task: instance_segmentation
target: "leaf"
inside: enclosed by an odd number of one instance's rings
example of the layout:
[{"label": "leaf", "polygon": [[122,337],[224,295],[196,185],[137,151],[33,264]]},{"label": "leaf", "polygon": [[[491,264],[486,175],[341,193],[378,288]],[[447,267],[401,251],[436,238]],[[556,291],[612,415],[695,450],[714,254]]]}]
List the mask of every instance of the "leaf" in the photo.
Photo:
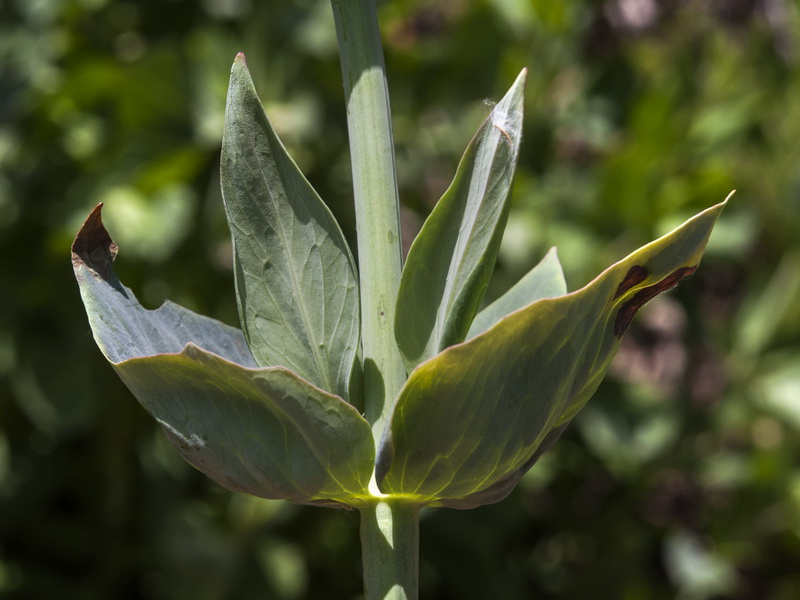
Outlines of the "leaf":
[{"label": "leaf", "polygon": [[112,264],[117,254],[117,247],[104,227],[101,215],[102,203],[93,209],[76,237],[72,247],[72,263],[96,342],[107,359],[113,363],[136,357],[165,353],[179,352],[191,342],[232,362],[248,367],[257,367],[240,331],[213,319],[200,315],[168,301],[156,310],[147,310],[139,304],[132,292],[121,284],[114,272]]},{"label": "leaf", "polygon": [[221,171],[222,190],[233,242],[237,297],[242,327],[256,362],[262,366],[284,366],[324,389],[345,397],[359,342],[359,297],[355,267],[349,248],[333,216],[291,159],[268,121],[254,87],[243,56],[239,53],[232,68],[224,128]]},{"label": "leaf", "polygon": [[697,215],[666,236],[642,248],[611,267],[582,289],[559,297],[542,299],[505,317],[488,330],[465,343],[453,346],[417,367],[396,399],[390,423],[379,448],[376,476],[383,493],[410,494],[423,500],[464,508],[501,499],[536,458],[541,445],[553,442],[553,433],[568,424],[597,388],[618,348],[623,333],[638,309],[646,302],[695,272],[715,221],[724,207],[724,202]]},{"label": "leaf", "polygon": [[475,318],[465,339],[470,339],[485,331],[509,314],[537,300],[544,298],[556,297],[566,294],[567,290],[563,272],[555,248],[552,248],[539,263],[503,295],[480,312]]},{"label": "leaf", "polygon": [[526,75],[524,70],[504,98],[495,106],[470,143],[460,163],[453,181],[427,219],[409,251],[398,294],[395,322],[395,337],[408,371],[452,344],[463,342],[480,304],[493,269],[508,214],[508,196],[520,146],[524,88]]},{"label": "leaf", "polygon": [[544,453],[550,449],[566,429],[568,424],[563,424],[549,432],[536,449],[532,456],[527,461],[504,477],[494,483],[490,486],[472,494],[465,498],[453,499],[440,499],[435,503],[439,506],[464,510],[498,502],[506,498],[513,490],[522,478],[533,466]]},{"label": "leaf", "polygon": [[101,350],[143,406],[160,422],[171,442],[186,460],[226,488],[268,498],[284,498],[300,503],[328,504],[355,503],[366,491],[373,468],[374,448],[370,426],[351,405],[341,398],[319,389],[284,367],[257,368],[240,331],[171,303],[152,311],[142,308],[131,291],[120,283],[111,266],[118,250],[102,224],[100,205],[89,216],[73,244],[73,265],[95,338]]},{"label": "leaf", "polygon": [[355,409],[340,398],[317,388],[283,367],[246,369],[190,344],[180,353],[134,358],[115,365],[117,372],[142,405],[163,427],[168,438],[184,459],[221,485],[231,490],[273,499],[286,499],[299,503],[333,505],[337,503],[356,504],[366,495],[374,459],[374,447],[370,428]]}]

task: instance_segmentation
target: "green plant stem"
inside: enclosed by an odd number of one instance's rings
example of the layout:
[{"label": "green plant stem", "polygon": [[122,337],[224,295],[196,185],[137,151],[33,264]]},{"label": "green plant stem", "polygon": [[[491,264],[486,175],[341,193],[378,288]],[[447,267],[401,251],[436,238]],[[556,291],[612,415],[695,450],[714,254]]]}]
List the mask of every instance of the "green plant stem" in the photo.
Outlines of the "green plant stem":
[{"label": "green plant stem", "polygon": [[380,438],[388,410],[406,379],[406,373],[395,341],[393,329],[396,297],[402,268],[402,254],[399,219],[399,206],[389,99],[375,0],[331,0],[335,18],[346,99],[357,230],[361,299],[361,320],[365,415],[372,426],[376,440]]},{"label": "green plant stem", "polygon": [[365,596],[366,600],[417,600],[418,596],[419,518],[421,506],[403,499],[377,499],[361,510],[361,539],[363,562]]}]

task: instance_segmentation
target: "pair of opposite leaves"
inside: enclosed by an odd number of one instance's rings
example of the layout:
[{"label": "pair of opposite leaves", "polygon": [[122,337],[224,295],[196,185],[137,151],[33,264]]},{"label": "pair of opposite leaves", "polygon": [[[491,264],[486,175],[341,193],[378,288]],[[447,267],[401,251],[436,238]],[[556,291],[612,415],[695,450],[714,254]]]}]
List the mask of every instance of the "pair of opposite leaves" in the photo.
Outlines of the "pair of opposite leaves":
[{"label": "pair of opposite leaves", "polygon": [[504,296],[478,312],[496,257],[508,212],[508,194],[520,145],[524,72],[487,118],[465,152],[454,179],[413,243],[402,275],[396,308],[395,337],[409,373],[379,442],[358,409],[356,377],[360,334],[359,291],[355,263],[336,221],[285,150],[268,121],[240,53],[232,68],[223,141],[222,187],[233,243],[237,298],[243,332],[168,302],[156,310],[145,310],[112,271],[117,249],[102,224],[99,205],[89,216],[73,243],[73,265],[96,342],[127,386],[164,429],[171,442],[187,461],[228,489],[300,503],[357,507],[374,494],[368,489],[373,472],[381,493],[407,496],[425,504],[469,508],[501,500],[559,435],[596,389],[637,309],[696,270],[712,228],[725,203],[712,207],[609,268],[581,290],[569,294],[554,250]]}]

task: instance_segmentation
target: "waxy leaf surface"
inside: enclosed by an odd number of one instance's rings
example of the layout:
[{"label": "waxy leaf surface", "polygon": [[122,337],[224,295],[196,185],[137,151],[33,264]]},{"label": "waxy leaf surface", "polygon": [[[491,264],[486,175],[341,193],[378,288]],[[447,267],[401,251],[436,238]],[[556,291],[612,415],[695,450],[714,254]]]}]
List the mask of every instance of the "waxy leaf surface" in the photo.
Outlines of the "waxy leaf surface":
[{"label": "waxy leaf surface", "polygon": [[333,216],[289,156],[267,119],[241,53],[232,68],[224,128],[221,173],[222,191],[233,241],[237,298],[243,330],[255,359],[260,366],[285,366],[316,385],[345,398],[359,343],[359,296],[354,262],[344,237]]},{"label": "waxy leaf surface", "polygon": [[73,244],[73,265],[95,339],[102,351],[143,406],[158,420],[176,449],[190,463],[226,488],[266,498],[282,498],[296,502],[337,506],[358,501],[365,493],[373,469],[374,446],[370,427],[355,409],[341,398],[323,390],[283,367],[258,368],[240,331],[168,302],[155,311],[143,308],[130,290],[120,283],[111,267],[117,249],[102,224],[99,205],[88,218]]},{"label": "waxy leaf surface", "polygon": [[619,346],[620,339],[635,313],[644,303],[694,272],[724,203],[704,211],[668,235],[644,247],[609,268],[581,290],[554,298],[541,299],[505,318],[477,337],[449,348],[416,368],[397,398],[389,427],[381,443],[377,463],[377,481],[382,492],[417,495],[420,499],[461,509],[503,499],[526,469],[532,465],[544,445],[552,443],[597,388]]},{"label": "waxy leaf surface", "polygon": [[463,341],[477,312],[493,269],[508,214],[508,197],[520,145],[525,75],[524,70],[505,97],[495,106],[470,143],[460,163],[453,181],[425,222],[409,251],[398,294],[395,322],[395,336],[408,371],[452,344]]}]

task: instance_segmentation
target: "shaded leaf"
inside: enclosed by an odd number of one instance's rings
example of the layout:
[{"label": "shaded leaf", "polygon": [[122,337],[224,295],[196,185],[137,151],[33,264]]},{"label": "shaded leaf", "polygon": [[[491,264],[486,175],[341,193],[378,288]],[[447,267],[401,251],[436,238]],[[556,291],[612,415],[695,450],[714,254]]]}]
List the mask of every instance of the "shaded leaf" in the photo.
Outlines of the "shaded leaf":
[{"label": "shaded leaf", "polygon": [[453,346],[419,366],[411,375],[395,403],[390,425],[380,446],[376,473],[382,492],[412,494],[429,501],[444,499],[448,506],[472,507],[480,497],[525,471],[550,433],[567,424],[595,391],[618,348],[621,337],[635,312],[647,301],[695,271],[715,222],[724,206],[724,202],[697,215],[666,236],[642,248],[611,267],[579,291],[555,298],[543,299],[517,311],[466,343]]},{"label": "shaded leaf", "polygon": [[358,496],[364,495],[372,472],[374,449],[370,427],[357,411],[341,398],[324,391],[283,367],[257,368],[240,331],[169,302],[153,312],[142,307],[131,291],[120,283],[111,267],[117,248],[102,225],[99,205],[89,216],[73,244],[73,265],[95,338],[101,350],[143,406],[159,421],[173,444],[186,460],[226,488],[268,498],[284,498],[300,503],[358,503]]},{"label": "shaded leaf", "polygon": [[170,441],[185,460],[228,489],[267,498],[291,500],[295,502],[334,505],[338,502],[358,504],[358,498],[368,494],[367,488],[373,467],[374,447],[370,428],[356,410],[340,398],[315,387],[283,367],[246,369],[189,344],[181,353],[130,359],[114,366],[117,372],[144,407],[163,427]]},{"label": "shaded leaf", "polygon": [[470,339],[485,331],[509,314],[539,299],[557,297],[567,293],[566,281],[555,248],[552,248],[541,261],[503,295],[478,313],[471,326],[466,339]]},{"label": "shaded leaf", "polygon": [[498,502],[506,498],[513,490],[525,474],[531,469],[541,456],[551,448],[567,428],[568,422],[549,432],[536,449],[532,456],[522,465],[488,487],[469,495],[465,498],[451,499],[439,499],[436,504],[445,507],[464,510]]},{"label": "shaded leaf", "polygon": [[524,70],[505,97],[495,106],[470,143],[460,163],[453,181],[425,222],[409,251],[398,294],[395,322],[395,336],[408,371],[452,344],[463,341],[480,304],[493,269],[508,214],[508,196],[520,146],[524,88],[526,74]]},{"label": "shaded leaf", "polygon": [[345,397],[359,342],[359,300],[355,267],[349,248],[333,216],[289,156],[266,117],[241,53],[232,68],[224,128],[221,173],[222,190],[233,242],[237,297],[243,330],[255,359],[260,366],[285,366],[318,386]]}]

